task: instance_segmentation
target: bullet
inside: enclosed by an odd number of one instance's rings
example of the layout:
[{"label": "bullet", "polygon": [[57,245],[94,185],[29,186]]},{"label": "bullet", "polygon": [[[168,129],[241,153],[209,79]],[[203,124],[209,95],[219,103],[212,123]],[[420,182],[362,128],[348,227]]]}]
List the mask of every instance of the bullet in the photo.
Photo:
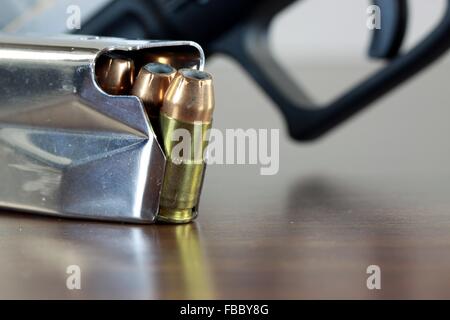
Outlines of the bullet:
[{"label": "bullet", "polygon": [[[211,127],[214,104],[214,98],[212,78],[208,73],[192,69],[180,69],[167,90],[160,113],[160,123],[163,149],[167,158],[165,173],[160,200],[160,208],[158,216],[158,221],[173,223],[184,223],[192,221],[195,217],[205,166],[203,155],[208,143],[208,134]],[[190,148],[183,148],[180,153],[180,145]],[[188,133],[189,137],[184,136],[183,133]]]},{"label": "bullet", "polygon": [[100,57],[96,63],[96,70],[97,82],[102,89],[109,94],[114,95],[125,95],[129,94],[133,84],[134,76],[134,63],[132,59],[126,57],[116,53],[108,52]]},{"label": "bullet", "polygon": [[177,72],[174,68],[167,64],[155,63],[150,63],[142,67],[136,79],[131,93],[142,99],[150,121],[157,136],[160,136],[159,121],[159,112],[162,106],[165,94],[171,82],[174,78]]}]

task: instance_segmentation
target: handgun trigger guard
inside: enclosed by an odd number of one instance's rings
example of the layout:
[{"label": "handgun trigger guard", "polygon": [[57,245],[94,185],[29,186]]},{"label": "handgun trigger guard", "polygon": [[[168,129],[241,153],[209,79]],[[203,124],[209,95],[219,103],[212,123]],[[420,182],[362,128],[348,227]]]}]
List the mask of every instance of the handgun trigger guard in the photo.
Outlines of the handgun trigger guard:
[{"label": "handgun trigger guard", "polygon": [[272,17],[268,16],[263,10],[255,15],[246,23],[238,26],[226,35],[217,41],[208,49],[212,52],[223,52],[235,58],[270,97],[282,113],[287,123],[290,136],[294,139],[300,141],[309,141],[320,137],[412,77],[434,62],[450,48],[450,0],[448,0],[445,14],[440,23],[425,38],[406,53],[399,55],[388,63],[381,69],[327,105],[322,106],[316,105],[296,83],[287,76],[270,52],[267,39],[268,30]]}]

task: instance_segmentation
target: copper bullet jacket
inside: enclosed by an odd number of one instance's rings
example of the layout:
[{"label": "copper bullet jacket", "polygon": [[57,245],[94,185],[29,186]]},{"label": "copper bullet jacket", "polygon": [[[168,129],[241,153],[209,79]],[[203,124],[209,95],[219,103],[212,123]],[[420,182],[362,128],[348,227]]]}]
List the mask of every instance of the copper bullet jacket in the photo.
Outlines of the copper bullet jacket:
[{"label": "copper bullet jacket", "polygon": [[132,93],[142,99],[147,112],[150,117],[156,117],[159,115],[159,111],[163,103],[165,94],[171,82],[174,78],[177,72],[174,68],[166,64],[156,63],[150,63],[141,68],[133,86]]},{"label": "copper bullet jacket", "polygon": [[171,118],[188,123],[193,123],[197,122],[208,123],[212,122],[212,116],[214,108],[214,99],[212,79],[211,75],[205,72],[192,69],[180,69],[168,89],[165,96],[163,105],[161,109],[161,113]]},{"label": "copper bullet jacket", "polygon": [[96,64],[96,70],[97,82],[102,89],[109,94],[116,95],[125,95],[129,94],[133,84],[135,68],[133,60],[115,53],[106,53],[99,58]]}]

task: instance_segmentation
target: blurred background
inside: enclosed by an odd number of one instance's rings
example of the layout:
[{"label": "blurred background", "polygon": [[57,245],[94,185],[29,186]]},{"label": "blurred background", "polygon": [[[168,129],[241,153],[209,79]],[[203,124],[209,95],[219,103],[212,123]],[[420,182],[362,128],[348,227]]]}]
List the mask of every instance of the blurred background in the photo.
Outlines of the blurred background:
[{"label": "blurred background", "polygon": [[[366,10],[370,2],[358,0],[342,0],[338,1],[322,0],[301,0],[294,3],[276,17],[271,32],[271,42],[277,55],[284,59],[295,59],[303,61],[314,61],[324,58],[328,60],[351,60],[358,59],[363,60],[369,39],[369,30],[365,27],[367,16]],[[0,14],[0,27],[3,32],[14,33],[43,33],[50,34],[66,32],[67,8],[72,5],[76,5],[80,7],[82,23],[87,20],[94,14],[114,0],[1,0],[2,10]],[[411,22],[408,31],[406,42],[407,46],[412,44],[429,31],[443,12],[445,5],[445,0],[424,1],[420,0],[409,0]]]}]

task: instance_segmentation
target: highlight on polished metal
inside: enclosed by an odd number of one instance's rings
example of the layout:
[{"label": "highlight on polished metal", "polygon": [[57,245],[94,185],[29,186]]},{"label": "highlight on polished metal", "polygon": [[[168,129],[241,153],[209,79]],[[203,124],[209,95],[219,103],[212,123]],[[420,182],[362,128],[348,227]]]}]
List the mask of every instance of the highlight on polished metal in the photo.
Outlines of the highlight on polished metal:
[{"label": "highlight on polished metal", "polygon": [[[167,162],[160,203],[160,210],[158,216],[158,221],[174,223],[184,223],[192,221],[196,216],[205,167],[203,159],[203,154],[208,144],[208,134],[211,127],[214,104],[214,97],[212,79],[211,75],[205,72],[191,69],[181,69],[171,83],[166,93],[160,113],[160,121],[163,149],[168,160]],[[175,147],[179,142],[173,137],[177,130],[183,130],[189,133],[190,141],[189,155],[183,155],[183,161],[178,161],[178,155],[173,154]],[[200,155],[201,160],[196,159]]]},{"label": "highlight on polished metal", "polygon": [[[179,52],[186,67],[202,70],[204,65],[204,53],[197,44],[189,41],[134,41],[116,38],[104,38],[73,35],[47,38],[0,36],[0,176],[2,181],[0,187],[0,207],[62,217],[72,217],[143,223],[154,223],[159,210],[160,197],[167,159],[152,130],[141,100],[134,95],[111,95],[102,90],[106,80],[98,77],[105,74],[104,70],[112,71],[114,83],[121,82],[119,92],[126,92],[132,78],[127,75],[131,71],[132,63],[113,61],[120,53],[120,59],[138,61],[141,66],[153,61],[145,59],[155,50],[159,52],[172,51]],[[109,60],[110,67],[105,69],[98,62],[102,59]],[[103,72],[95,73],[98,66]],[[190,61],[184,60],[189,55]]]}]

